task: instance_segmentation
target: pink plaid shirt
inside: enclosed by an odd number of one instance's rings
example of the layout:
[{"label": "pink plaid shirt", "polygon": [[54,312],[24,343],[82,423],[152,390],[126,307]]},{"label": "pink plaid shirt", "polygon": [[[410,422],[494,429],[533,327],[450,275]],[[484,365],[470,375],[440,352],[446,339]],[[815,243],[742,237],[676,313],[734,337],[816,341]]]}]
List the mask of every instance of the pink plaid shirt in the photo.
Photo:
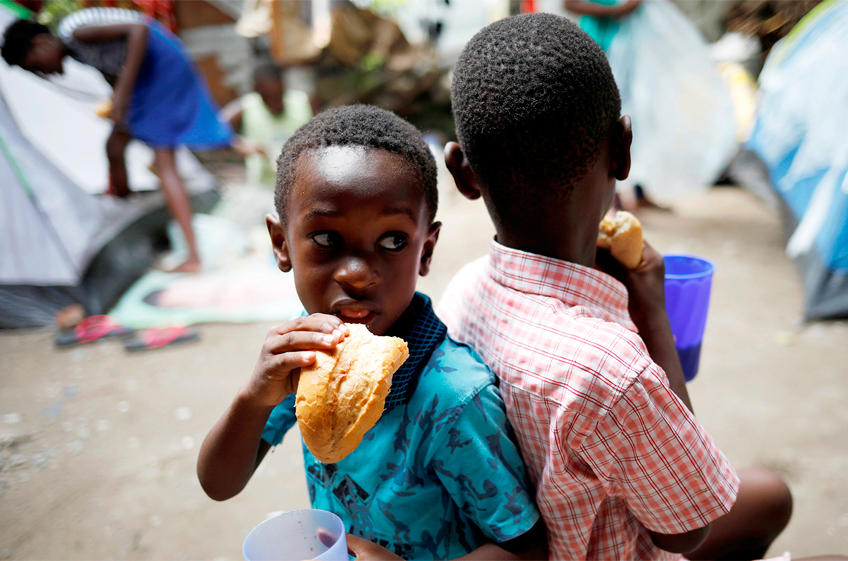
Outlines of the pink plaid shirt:
[{"label": "pink plaid shirt", "polygon": [[548,530],[551,559],[674,559],[680,557],[654,547],[647,531],[680,533],[699,528],[729,511],[736,498],[739,482],[735,471],[701,425],[669,388],[665,372],[651,359],[627,312],[627,290],[611,276],[574,264],[508,248],[493,241],[489,256],[469,264],[450,282],[437,311],[455,338],[474,347],[497,375],[505,405],[537,493],[537,500]]}]

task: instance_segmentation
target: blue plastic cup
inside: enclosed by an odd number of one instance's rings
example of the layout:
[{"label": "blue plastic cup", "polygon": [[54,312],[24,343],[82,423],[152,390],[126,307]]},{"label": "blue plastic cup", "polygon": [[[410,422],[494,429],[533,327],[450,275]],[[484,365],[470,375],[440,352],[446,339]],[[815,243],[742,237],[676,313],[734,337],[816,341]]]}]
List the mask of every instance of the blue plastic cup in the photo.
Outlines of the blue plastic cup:
[{"label": "blue plastic cup", "polygon": [[691,381],[697,374],[703,337],[707,318],[714,267],[713,263],[703,258],[689,255],[665,255],[665,295],[667,312],[675,339],[675,343],[686,381]]},{"label": "blue plastic cup", "polygon": [[349,561],[344,524],[338,516],[326,511],[315,509],[305,509],[283,513],[262,522],[249,533],[243,544],[243,556],[248,561],[295,560],[342,561]]}]

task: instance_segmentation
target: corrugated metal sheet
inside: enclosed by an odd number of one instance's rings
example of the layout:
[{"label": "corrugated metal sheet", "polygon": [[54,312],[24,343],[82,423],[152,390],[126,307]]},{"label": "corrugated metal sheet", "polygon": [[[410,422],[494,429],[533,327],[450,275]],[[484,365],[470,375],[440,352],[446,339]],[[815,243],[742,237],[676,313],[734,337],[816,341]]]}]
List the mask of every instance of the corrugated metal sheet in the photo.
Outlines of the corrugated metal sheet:
[{"label": "corrugated metal sheet", "polygon": [[248,39],[235,34],[235,24],[223,24],[185,30],[179,34],[194,59],[198,59],[211,55],[216,55],[221,70],[227,75],[226,84],[239,92],[248,91],[251,87],[252,53]]}]

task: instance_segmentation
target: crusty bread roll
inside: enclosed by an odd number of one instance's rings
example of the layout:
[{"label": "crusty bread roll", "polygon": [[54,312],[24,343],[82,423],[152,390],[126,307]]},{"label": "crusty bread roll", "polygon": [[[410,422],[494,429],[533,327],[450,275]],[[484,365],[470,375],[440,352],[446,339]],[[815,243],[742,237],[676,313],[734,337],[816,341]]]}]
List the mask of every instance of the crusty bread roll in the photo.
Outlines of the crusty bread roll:
[{"label": "crusty bread roll", "polygon": [[629,269],[634,269],[641,263],[643,246],[642,227],[637,218],[627,211],[617,211],[613,218],[605,217],[602,221],[599,228],[598,246],[604,249],[610,250],[613,257]]},{"label": "crusty bread roll", "polygon": [[394,372],[405,362],[409,355],[407,343],[400,338],[374,336],[364,325],[348,324],[351,333],[330,353],[317,351],[315,364],[301,370],[296,399],[296,415],[304,442],[315,457],[325,463],[334,463],[343,459],[359,445],[367,431],[374,426],[381,416]]},{"label": "crusty bread roll", "polygon": [[95,114],[99,117],[107,119],[111,118],[112,108],[113,110],[113,104],[111,99],[102,102],[95,107]]}]

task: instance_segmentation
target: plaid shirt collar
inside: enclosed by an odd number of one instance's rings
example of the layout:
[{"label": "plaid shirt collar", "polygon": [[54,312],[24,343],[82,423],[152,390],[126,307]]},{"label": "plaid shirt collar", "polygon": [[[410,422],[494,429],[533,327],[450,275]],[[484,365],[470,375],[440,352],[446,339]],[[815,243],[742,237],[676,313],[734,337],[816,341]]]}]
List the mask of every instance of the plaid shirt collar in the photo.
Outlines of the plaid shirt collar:
[{"label": "plaid shirt collar", "polygon": [[593,316],[610,322],[617,323],[634,332],[639,332],[629,317],[627,289],[619,281],[600,271],[565,261],[507,247],[493,240],[490,247],[488,273],[494,281],[504,286],[526,294],[533,294],[557,299],[571,306],[581,306],[587,308]]},{"label": "plaid shirt collar", "polygon": [[385,402],[385,410],[388,411],[399,405],[407,403],[417,387],[417,381],[434,350],[444,339],[448,329],[436,315],[433,309],[431,300],[428,296],[416,292],[410,305],[411,309],[418,310],[418,314],[410,327],[397,332],[391,330],[386,334],[402,338],[407,342],[409,350],[409,357],[393,375],[390,391]]}]

